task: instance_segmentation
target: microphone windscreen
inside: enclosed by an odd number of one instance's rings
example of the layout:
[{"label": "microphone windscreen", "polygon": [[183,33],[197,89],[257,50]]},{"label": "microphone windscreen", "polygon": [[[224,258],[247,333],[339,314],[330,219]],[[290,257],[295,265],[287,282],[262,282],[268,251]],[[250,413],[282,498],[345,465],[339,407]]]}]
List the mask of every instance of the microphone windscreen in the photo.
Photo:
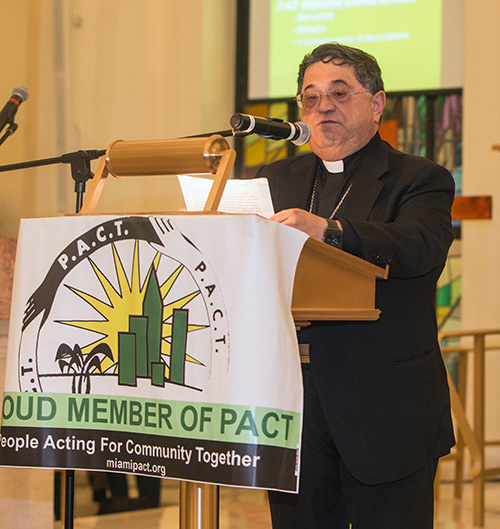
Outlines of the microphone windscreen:
[{"label": "microphone windscreen", "polygon": [[309,126],[305,123],[303,122],[299,122],[295,123],[295,125],[300,131],[299,135],[296,139],[292,140],[292,143],[298,146],[300,146],[304,145],[309,142],[309,141],[311,137],[311,130]]},{"label": "microphone windscreen", "polygon": [[29,93],[26,87],[22,86],[18,86],[14,88],[12,93],[12,97],[16,96],[21,102],[23,102],[27,100],[29,96]]}]

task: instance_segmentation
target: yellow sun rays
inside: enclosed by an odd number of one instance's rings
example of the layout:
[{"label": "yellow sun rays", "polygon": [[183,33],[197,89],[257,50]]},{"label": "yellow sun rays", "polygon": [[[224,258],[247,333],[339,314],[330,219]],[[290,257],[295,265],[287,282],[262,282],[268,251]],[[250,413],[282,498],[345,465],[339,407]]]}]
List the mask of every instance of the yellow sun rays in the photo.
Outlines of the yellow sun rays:
[{"label": "yellow sun rays", "polygon": [[[68,287],[71,291],[90,305],[103,318],[98,320],[65,320],[60,323],[100,334],[102,337],[82,347],[82,353],[87,354],[97,345],[101,343],[109,344],[114,359],[104,359],[102,363],[102,371],[113,371],[117,363],[118,339],[119,333],[129,331],[129,316],[142,314],[145,295],[150,276],[158,270],[161,254],[157,252],[151,264],[146,277],[141,287],[139,268],[139,243],[135,241],[131,278],[129,283],[125,269],[115,245],[112,243],[113,258],[118,287],[117,290],[98,266],[89,258],[89,262],[106,295],[107,301],[102,301],[94,296],[73,287]],[[161,352],[162,356],[170,356],[172,329],[172,317],[174,309],[184,308],[199,295],[200,291],[196,290],[163,306],[162,327],[162,345]],[[181,263],[160,287],[161,300],[165,300],[184,268]],[[188,327],[188,332],[204,329],[207,325],[190,325]],[[200,364],[200,362],[188,355],[186,361]],[[168,375],[168,366],[165,367]]]}]

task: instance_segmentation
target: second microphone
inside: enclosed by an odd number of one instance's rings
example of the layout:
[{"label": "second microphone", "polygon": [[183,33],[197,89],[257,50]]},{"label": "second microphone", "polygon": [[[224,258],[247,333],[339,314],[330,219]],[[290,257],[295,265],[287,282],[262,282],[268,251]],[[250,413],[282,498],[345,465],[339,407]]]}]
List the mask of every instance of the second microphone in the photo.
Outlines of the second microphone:
[{"label": "second microphone", "polygon": [[269,118],[256,117],[251,115],[238,113],[231,116],[230,123],[234,131],[240,132],[253,133],[262,137],[277,140],[289,140],[297,146],[301,146],[308,142],[311,136],[311,131],[308,125],[302,122],[293,123],[285,122],[280,120]]}]

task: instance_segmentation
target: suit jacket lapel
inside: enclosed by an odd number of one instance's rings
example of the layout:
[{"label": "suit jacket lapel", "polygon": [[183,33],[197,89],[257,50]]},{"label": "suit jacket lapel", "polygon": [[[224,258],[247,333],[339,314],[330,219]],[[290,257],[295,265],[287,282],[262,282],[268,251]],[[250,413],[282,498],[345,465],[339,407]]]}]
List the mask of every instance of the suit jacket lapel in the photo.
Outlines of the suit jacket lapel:
[{"label": "suit jacket lapel", "polygon": [[375,146],[367,152],[355,174],[352,181],[352,187],[344,201],[338,212],[338,217],[352,218],[366,220],[384,185],[379,178],[388,171],[388,149],[386,144],[381,139]]},{"label": "suit jacket lapel", "polygon": [[282,179],[280,185],[284,187],[278,192],[279,202],[275,204],[276,212],[282,209],[297,208],[308,210],[309,206],[310,194],[315,176],[318,159],[314,154],[308,154],[294,159],[289,168],[289,173],[287,178]]},{"label": "suit jacket lapel", "polygon": [[[365,155],[353,179],[353,185],[338,212],[339,217],[353,218],[366,220],[384,185],[379,179],[388,169],[388,145],[380,139]],[[314,154],[310,153],[291,160],[286,178],[280,179],[279,187],[276,197],[275,210],[279,211],[283,209],[294,208],[309,209],[310,196],[319,160]]]}]

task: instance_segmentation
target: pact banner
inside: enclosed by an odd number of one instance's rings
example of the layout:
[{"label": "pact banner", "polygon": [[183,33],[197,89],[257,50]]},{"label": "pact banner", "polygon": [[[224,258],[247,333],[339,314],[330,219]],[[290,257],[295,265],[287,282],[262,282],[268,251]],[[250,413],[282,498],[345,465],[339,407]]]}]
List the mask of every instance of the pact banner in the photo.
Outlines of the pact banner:
[{"label": "pact banner", "polygon": [[123,472],[224,485],[293,491],[298,487],[302,417],[302,389],[299,355],[291,304],[295,270],[306,236],[299,231],[253,215],[171,215],[155,216],[82,216],[22,220],[19,233],[8,344],[5,391],[3,398],[0,445],[0,465]]}]

